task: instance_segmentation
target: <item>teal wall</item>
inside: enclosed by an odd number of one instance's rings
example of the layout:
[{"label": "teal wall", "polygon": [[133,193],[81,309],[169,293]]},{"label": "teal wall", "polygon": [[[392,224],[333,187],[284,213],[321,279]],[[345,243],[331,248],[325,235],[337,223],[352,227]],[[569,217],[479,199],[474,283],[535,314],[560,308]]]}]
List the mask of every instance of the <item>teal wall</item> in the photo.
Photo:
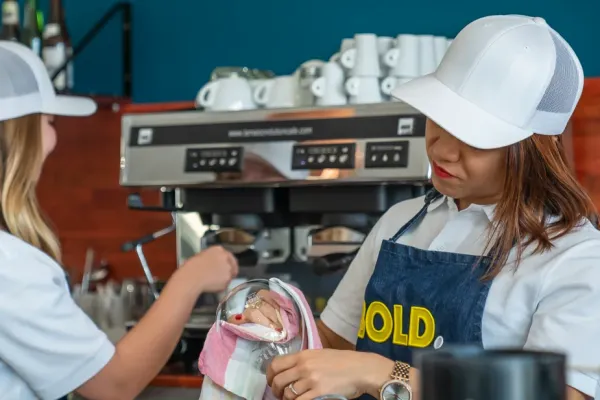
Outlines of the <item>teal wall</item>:
[{"label": "teal wall", "polygon": [[[600,0],[498,0],[491,2],[476,0],[393,0],[301,0],[224,1],[214,0],[131,0],[133,7],[133,23],[134,101],[140,102],[191,100],[215,66],[242,65],[270,69],[279,74],[291,73],[301,62],[310,59],[326,59],[335,52],[341,39],[359,32],[370,32],[382,35],[395,35],[399,33],[429,33],[453,37],[466,23],[482,16],[492,14],[522,14],[542,16],[569,41],[581,59],[586,76],[600,76]],[[118,22],[112,22],[76,61],[76,91],[82,93],[120,94],[122,61]],[[70,30],[75,44],[116,0],[64,0]]]}]

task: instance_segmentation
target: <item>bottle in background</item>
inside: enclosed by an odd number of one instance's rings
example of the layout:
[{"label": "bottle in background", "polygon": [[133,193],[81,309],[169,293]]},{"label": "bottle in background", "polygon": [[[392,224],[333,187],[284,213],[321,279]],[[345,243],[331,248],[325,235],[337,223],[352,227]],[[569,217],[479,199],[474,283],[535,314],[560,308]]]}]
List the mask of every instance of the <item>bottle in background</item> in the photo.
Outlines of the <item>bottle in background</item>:
[{"label": "bottle in background", "polygon": [[23,44],[31,48],[37,55],[41,57],[42,43],[42,28],[39,17],[40,15],[37,5],[37,0],[27,0],[25,5],[24,16],[24,22],[21,36]]},{"label": "bottle in background", "polygon": [[[65,14],[65,9],[62,4],[62,0],[56,0],[58,5],[59,15],[59,19],[61,27],[65,41],[65,46],[68,59],[73,56],[73,48],[71,38],[67,26]],[[74,85],[74,64],[72,59],[67,66],[67,87],[69,92],[72,92]]]},{"label": "bottle in background", "polygon": [[[65,63],[69,54],[72,54],[72,49],[64,21],[64,14],[61,0],[51,0],[51,5],[49,18],[43,32],[43,42],[42,55],[48,71],[51,76]],[[68,92],[73,82],[72,78],[69,78],[69,72],[72,76],[72,66],[67,66],[55,79],[53,83],[58,92]]]},{"label": "bottle in background", "polygon": [[0,39],[7,40],[20,41],[20,30],[19,7],[19,3],[15,0],[3,0],[2,5],[2,32],[0,36]]}]

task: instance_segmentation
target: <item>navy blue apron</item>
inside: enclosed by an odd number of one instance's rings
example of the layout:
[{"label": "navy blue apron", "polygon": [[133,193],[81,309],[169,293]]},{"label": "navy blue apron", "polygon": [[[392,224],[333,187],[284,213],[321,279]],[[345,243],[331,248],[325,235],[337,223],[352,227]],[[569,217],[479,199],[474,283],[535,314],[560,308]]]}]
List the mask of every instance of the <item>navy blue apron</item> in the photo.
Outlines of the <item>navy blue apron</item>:
[{"label": "navy blue apron", "polygon": [[[399,238],[411,228],[416,227],[426,215],[428,207],[443,195],[433,189],[426,195],[424,207],[389,240],[383,240],[374,271],[366,288],[363,310],[356,349],[360,351],[376,353],[393,360],[412,364],[413,349],[438,348],[445,344],[482,344],[482,315],[492,281],[483,282],[481,278],[489,267],[491,258],[464,254],[424,250],[396,243]],[[363,395],[360,399],[372,399],[371,395]]]}]

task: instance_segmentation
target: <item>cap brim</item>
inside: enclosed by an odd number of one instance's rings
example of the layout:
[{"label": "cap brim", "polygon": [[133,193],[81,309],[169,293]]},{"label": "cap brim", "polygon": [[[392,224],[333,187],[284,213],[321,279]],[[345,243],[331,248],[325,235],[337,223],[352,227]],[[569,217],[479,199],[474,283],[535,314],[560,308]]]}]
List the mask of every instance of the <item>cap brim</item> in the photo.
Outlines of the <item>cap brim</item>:
[{"label": "cap brim", "polygon": [[57,95],[53,102],[49,104],[45,104],[43,112],[46,114],[62,116],[75,116],[73,117],[82,116],[89,116],[95,113],[97,109],[97,106],[96,102],[88,98],[82,97]]},{"label": "cap brim", "polygon": [[439,81],[433,74],[411,80],[395,88],[390,94],[395,98],[408,104],[419,111],[461,141],[473,147],[481,149],[491,149],[504,147],[518,142],[531,136],[532,132],[519,128],[496,117],[463,98]]}]

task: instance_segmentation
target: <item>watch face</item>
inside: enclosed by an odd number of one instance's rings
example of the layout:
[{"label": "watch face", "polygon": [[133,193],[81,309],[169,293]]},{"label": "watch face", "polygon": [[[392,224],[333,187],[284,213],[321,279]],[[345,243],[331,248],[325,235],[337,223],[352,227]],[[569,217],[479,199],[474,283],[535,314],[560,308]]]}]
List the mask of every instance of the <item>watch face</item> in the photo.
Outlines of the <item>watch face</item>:
[{"label": "watch face", "polygon": [[404,383],[400,382],[391,382],[385,386],[382,391],[382,398],[385,400],[411,400],[412,396],[411,391]]}]

